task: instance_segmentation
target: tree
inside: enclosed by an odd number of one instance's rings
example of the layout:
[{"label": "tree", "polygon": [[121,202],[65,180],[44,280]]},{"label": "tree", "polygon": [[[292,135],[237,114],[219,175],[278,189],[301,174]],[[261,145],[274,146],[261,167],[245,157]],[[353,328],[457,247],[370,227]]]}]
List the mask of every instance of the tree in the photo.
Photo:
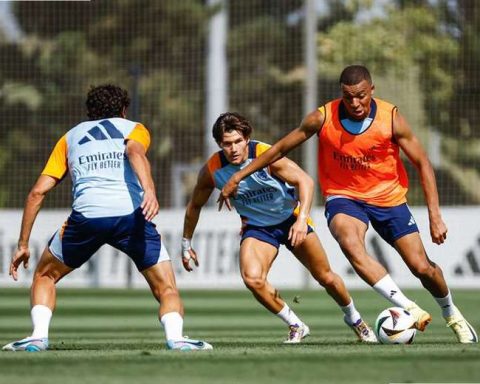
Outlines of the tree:
[{"label": "tree", "polygon": [[[63,133],[84,118],[84,97],[90,85],[111,82],[130,88],[132,84],[130,73],[133,67],[141,69],[140,85],[141,113],[137,117],[153,131],[153,143],[150,153],[156,180],[161,182],[160,198],[165,206],[169,200],[168,178],[172,162],[188,160],[202,151],[198,138],[203,136],[203,129],[191,129],[203,121],[203,72],[204,33],[210,11],[199,0],[172,1],[120,0],[109,2],[43,3],[21,2],[15,3],[15,12],[27,38],[16,44],[3,44],[0,49],[9,60],[2,60],[0,72],[5,80],[2,90],[5,96],[0,106],[4,121],[9,127],[8,135],[2,143],[3,151],[0,160],[0,175],[9,182],[0,186],[0,206],[22,206],[25,194],[41,170],[50,150]],[[46,203],[54,206],[67,206],[70,198],[67,184],[57,192],[57,196]],[[183,147],[187,136],[191,137],[188,150],[175,150]],[[17,167],[27,159],[36,167]]]}]

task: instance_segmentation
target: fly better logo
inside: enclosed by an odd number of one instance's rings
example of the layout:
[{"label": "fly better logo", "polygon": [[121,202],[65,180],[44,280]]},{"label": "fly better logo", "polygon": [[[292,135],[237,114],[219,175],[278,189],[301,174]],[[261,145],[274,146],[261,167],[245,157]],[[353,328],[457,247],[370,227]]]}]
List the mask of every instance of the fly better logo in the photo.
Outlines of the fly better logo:
[{"label": "fly better logo", "polygon": [[99,126],[95,126],[88,131],[86,136],[81,139],[78,144],[82,145],[93,140],[123,139],[125,138],[122,133],[108,120],[104,120],[98,124],[102,125],[106,132],[110,137],[109,137],[101,130]]}]

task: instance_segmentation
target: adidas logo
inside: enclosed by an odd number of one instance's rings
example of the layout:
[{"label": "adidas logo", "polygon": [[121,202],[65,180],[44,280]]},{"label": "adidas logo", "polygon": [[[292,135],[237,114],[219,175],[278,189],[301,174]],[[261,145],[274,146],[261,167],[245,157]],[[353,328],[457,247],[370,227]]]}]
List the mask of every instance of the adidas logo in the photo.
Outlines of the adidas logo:
[{"label": "adidas logo", "polygon": [[[454,274],[458,276],[467,275],[471,274],[475,276],[480,276],[480,255],[478,250],[473,247],[465,253],[462,259],[454,268]],[[480,244],[480,236],[477,239],[477,244]]]},{"label": "adidas logo", "polygon": [[80,146],[93,140],[95,140],[122,139],[123,141],[124,137],[123,135],[109,120],[105,120],[99,123],[105,130],[105,132],[109,135],[107,136],[98,125],[90,129],[87,133],[78,143]]},{"label": "adidas logo", "polygon": [[416,224],[415,220],[414,220],[413,216],[411,216],[409,222],[408,221],[408,226],[411,226]]}]

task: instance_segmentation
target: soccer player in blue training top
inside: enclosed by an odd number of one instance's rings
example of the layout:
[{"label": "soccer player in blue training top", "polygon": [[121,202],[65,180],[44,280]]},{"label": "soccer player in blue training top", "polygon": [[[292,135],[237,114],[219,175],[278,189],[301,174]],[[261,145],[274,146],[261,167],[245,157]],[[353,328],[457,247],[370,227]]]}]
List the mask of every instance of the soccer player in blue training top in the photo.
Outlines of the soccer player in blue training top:
[{"label": "soccer player in blue training top", "polygon": [[155,297],[160,303],[159,318],[164,328],[168,349],[191,350],[213,349],[211,345],[205,342],[183,338],[183,306],[177,290],[170,258],[151,220],[158,214],[159,206],[146,152],[150,144],[150,134],[143,125],[126,119],[126,112],[130,99],[125,89],[109,84],[92,88],[88,93],[86,104],[89,120],[79,124],[67,132],[57,143],[42,173],[28,195],[25,205],[17,250],[12,258],[9,274],[17,281],[19,265],[28,266],[30,254],[29,239],[34,222],[45,196],[60,182],[68,171],[73,181],[73,210],[64,225],[51,238],[36,267],[31,288],[31,316],[33,324],[33,333],[27,338],[5,345],[2,350],[13,351],[42,351],[47,349],[49,325],[56,301],[56,282],[84,263],[104,244],[108,244],[126,253],[134,262],[147,281]]},{"label": "soccer player in blue training top", "polygon": [[[344,320],[354,331],[360,341],[370,343],[377,341],[372,329],[363,321],[352,300],[341,278],[331,270],[326,255],[318,237],[313,231],[309,217],[313,195],[313,180],[293,162],[286,157],[252,174],[240,184],[238,193],[233,203],[243,222],[242,236],[240,250],[240,270],[244,283],[262,305],[285,322],[289,328],[288,336],[285,343],[298,343],[309,334],[309,327],[294,313],[280,296],[278,291],[267,280],[267,275],[277,255],[280,244],[284,244],[310,272],[315,279],[323,286],[344,312]],[[198,267],[198,258],[191,246],[191,240],[202,208],[209,198],[214,188],[221,189],[226,181],[236,172],[269,148],[267,144],[251,140],[252,127],[246,119],[237,113],[223,113],[217,120],[213,127],[213,137],[222,150],[213,155],[199,173],[198,180],[186,210],[182,243],[182,261],[186,271],[191,271],[190,259]],[[298,196],[298,201],[295,195],[295,188]]]}]

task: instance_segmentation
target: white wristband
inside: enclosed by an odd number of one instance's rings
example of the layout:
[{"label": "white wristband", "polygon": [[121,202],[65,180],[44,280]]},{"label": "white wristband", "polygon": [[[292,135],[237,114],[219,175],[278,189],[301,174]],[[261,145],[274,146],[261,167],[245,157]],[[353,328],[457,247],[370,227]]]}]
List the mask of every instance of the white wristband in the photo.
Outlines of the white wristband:
[{"label": "white wristband", "polygon": [[191,258],[189,251],[190,250],[192,249],[191,244],[191,239],[183,238],[182,239],[181,245],[182,249],[182,257],[189,259]]}]

